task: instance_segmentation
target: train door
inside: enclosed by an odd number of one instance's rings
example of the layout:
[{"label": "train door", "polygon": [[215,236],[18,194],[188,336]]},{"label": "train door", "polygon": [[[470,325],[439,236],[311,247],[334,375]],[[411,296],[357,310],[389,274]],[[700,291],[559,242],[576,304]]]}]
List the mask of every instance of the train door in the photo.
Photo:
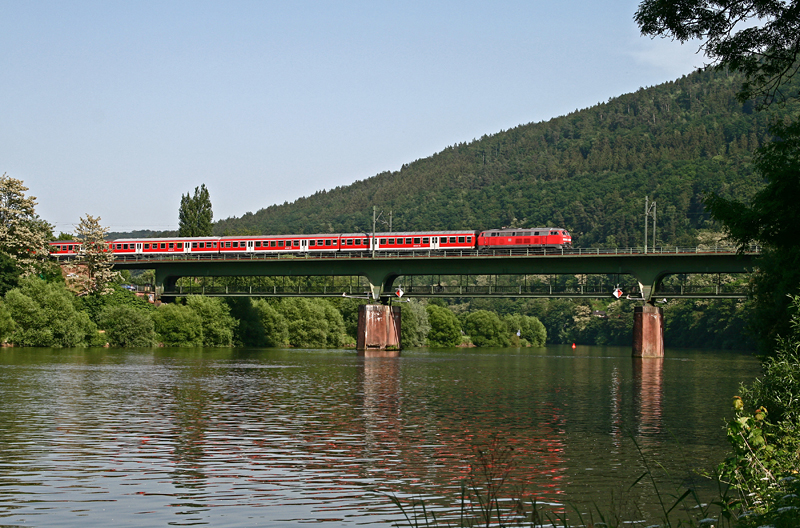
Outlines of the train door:
[{"label": "train door", "polygon": [[300,251],[303,252],[307,252],[308,250],[308,240],[303,239],[302,241],[301,239],[301,246]]},{"label": "train door", "polygon": [[192,242],[190,241],[184,241],[183,248],[183,252],[186,253],[190,253],[192,248]]},{"label": "train door", "polygon": [[438,236],[434,236],[432,237],[431,238],[431,243],[430,247],[433,251],[439,249],[439,238]]},{"label": "train door", "polygon": [[254,251],[254,241],[250,240],[246,241],[246,247],[245,252],[250,253]]},{"label": "train door", "polygon": [[142,252],[142,243],[136,243],[135,246],[135,253],[137,254],[141,254]]}]

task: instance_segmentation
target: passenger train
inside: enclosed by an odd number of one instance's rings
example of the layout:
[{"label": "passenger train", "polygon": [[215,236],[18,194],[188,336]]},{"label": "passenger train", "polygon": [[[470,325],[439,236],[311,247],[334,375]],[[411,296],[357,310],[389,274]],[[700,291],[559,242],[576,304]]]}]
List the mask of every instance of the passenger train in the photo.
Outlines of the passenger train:
[{"label": "passenger train", "polygon": [[[129,255],[136,256],[180,254],[224,255],[231,254],[271,254],[357,252],[372,251],[373,236],[369,233],[345,233],[341,234],[322,234],[204,237],[132,238],[108,241],[109,246],[115,255]],[[444,231],[375,233],[375,251],[395,252],[469,250],[517,249],[536,248],[558,249],[571,247],[572,237],[565,229],[557,227],[515,228],[480,231]],[[77,254],[80,249],[79,241],[55,241],[50,243],[50,255],[60,258],[68,258]]]}]

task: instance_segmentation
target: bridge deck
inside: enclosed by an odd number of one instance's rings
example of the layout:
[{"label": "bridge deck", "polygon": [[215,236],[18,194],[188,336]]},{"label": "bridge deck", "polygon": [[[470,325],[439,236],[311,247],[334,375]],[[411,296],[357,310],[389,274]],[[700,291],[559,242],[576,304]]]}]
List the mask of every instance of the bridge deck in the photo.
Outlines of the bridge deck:
[{"label": "bridge deck", "polygon": [[[371,296],[375,299],[391,295],[393,281],[400,276],[427,275],[495,275],[624,274],[634,276],[638,282],[642,297],[651,300],[664,276],[681,273],[746,273],[751,271],[754,260],[759,254],[758,248],[739,254],[732,248],[661,248],[645,253],[639,248],[612,249],[586,248],[551,250],[496,250],[487,253],[468,250],[451,251],[383,252],[361,252],[282,255],[278,256],[258,253],[219,256],[182,254],[157,257],[129,256],[115,260],[116,268],[155,269],[157,287],[165,294],[177,293],[176,282],[179,277],[261,276],[362,276],[368,278]],[[720,291],[713,294],[657,293],[659,297],[720,296]],[[483,296],[496,296],[500,293],[464,292],[458,295]],[[524,292],[531,296],[545,294],[537,292]]]}]

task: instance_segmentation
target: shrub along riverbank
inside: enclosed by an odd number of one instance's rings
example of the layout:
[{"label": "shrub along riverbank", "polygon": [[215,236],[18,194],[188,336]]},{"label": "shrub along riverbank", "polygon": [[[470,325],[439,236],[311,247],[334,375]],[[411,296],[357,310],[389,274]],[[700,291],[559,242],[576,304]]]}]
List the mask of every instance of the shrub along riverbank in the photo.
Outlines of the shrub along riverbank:
[{"label": "shrub along riverbank", "polygon": [[[157,307],[116,284],[110,294],[77,296],[55,277],[47,281],[28,276],[6,294],[0,304],[0,340],[19,346],[72,347],[83,346],[147,347],[157,345],[186,347],[193,346],[218,347],[241,346],[266,347],[333,348],[355,346],[358,306],[367,301],[345,298],[230,299],[196,296],[181,297],[177,302]],[[576,301],[564,299],[488,299],[454,300],[448,305],[443,299],[402,302],[402,338],[404,347],[541,347],[547,343],[630,346],[635,301]],[[665,339],[667,347],[751,349],[755,346],[746,331],[747,304],[742,301],[674,301],[664,304],[666,326]]]}]

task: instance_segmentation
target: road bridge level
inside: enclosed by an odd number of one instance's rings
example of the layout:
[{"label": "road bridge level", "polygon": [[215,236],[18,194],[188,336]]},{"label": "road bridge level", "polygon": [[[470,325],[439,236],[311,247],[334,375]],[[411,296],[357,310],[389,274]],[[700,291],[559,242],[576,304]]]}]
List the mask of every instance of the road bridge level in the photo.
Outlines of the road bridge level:
[{"label": "road bridge level", "polygon": [[[634,278],[639,290],[626,297],[642,303],[634,312],[633,356],[663,356],[663,311],[654,302],[656,297],[743,297],[745,292],[663,292],[658,290],[665,276],[681,274],[743,274],[751,271],[759,254],[757,249],[744,252],[718,248],[661,248],[646,254],[637,248],[613,250],[593,249],[552,250],[541,252],[507,250],[488,254],[467,251],[403,254],[363,252],[340,256],[306,254],[276,257],[251,254],[212,258],[201,258],[190,254],[170,255],[155,259],[138,256],[116,259],[115,269],[154,269],[157,296],[165,300],[189,293],[177,287],[179,278],[286,276],[364,277],[369,285],[367,295],[374,301],[366,309],[364,325],[375,323],[380,329],[363,337],[359,331],[359,349],[399,347],[399,309],[388,306],[396,295],[394,284],[398,277],[447,275],[484,276],[626,275]],[[612,290],[578,293],[568,292],[490,291],[461,288],[442,291],[440,296],[504,296],[603,297],[612,295]],[[270,295],[270,292],[233,291],[191,291],[213,295]],[[438,292],[412,287],[407,296],[433,296]],[[275,291],[273,295],[320,295],[316,293],[288,293]],[[341,296],[343,292],[327,293]]]}]

